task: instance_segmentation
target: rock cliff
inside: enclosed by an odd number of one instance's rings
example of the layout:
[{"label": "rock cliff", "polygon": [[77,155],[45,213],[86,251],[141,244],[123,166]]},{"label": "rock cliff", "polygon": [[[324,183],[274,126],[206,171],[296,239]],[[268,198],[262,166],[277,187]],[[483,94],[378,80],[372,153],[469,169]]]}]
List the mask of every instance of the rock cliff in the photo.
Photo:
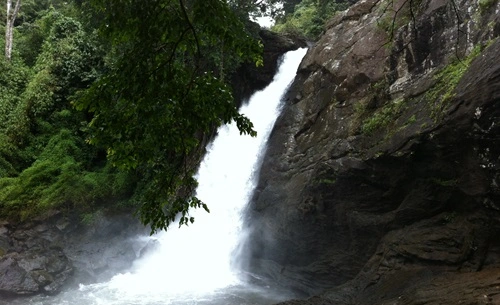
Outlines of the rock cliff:
[{"label": "rock cliff", "polygon": [[246,268],[257,276],[271,279],[306,295],[322,294],[309,300],[289,302],[298,304],[500,304],[500,119],[500,5],[499,1],[391,0],[363,0],[333,18],[319,41],[311,48],[301,64],[296,78],[286,97],[284,109],[273,130],[264,159],[256,191],[250,204],[247,225],[250,233],[244,247]]},{"label": "rock cliff", "polygon": [[254,63],[245,63],[237,69],[232,78],[232,83],[235,99],[241,103],[248,99],[255,91],[264,89],[273,79],[278,67],[280,58],[286,51],[294,50],[300,47],[306,47],[307,43],[303,38],[291,35],[281,35],[266,29],[260,29],[257,23],[252,23],[250,26],[252,32],[255,32],[255,37],[261,41],[263,45],[263,53],[262,57],[263,61],[263,66],[256,67]]}]

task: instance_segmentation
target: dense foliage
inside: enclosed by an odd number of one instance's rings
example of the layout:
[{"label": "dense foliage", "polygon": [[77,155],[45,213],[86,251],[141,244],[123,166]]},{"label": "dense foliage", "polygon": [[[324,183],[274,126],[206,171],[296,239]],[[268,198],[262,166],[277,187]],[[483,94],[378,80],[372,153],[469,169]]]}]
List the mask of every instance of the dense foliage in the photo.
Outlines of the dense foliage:
[{"label": "dense foliage", "polygon": [[334,15],[335,12],[346,9],[352,1],[320,0],[304,0],[292,6],[288,6],[283,15],[278,18],[273,30],[280,32],[291,33],[295,35],[302,35],[308,39],[313,41],[318,39],[323,30],[325,22]]},{"label": "dense foliage", "polygon": [[231,73],[244,61],[260,62],[261,45],[247,34],[241,14],[236,14],[228,3],[218,0],[190,1],[158,0],[154,1],[128,0],[79,2],[27,0],[17,18],[12,61],[0,60],[0,217],[26,219],[53,208],[78,209],[84,213],[99,208],[108,201],[131,204],[138,209],[141,220],[156,230],[165,228],[181,213],[181,223],[193,222],[188,213],[190,208],[207,206],[193,196],[197,181],[193,177],[205,144],[221,124],[236,121],[242,133],[254,135],[251,122],[237,111],[230,89],[226,83],[227,75]]},{"label": "dense foliage", "polygon": [[127,174],[112,168],[99,155],[99,149],[86,144],[84,129],[87,119],[85,113],[74,110],[71,103],[77,91],[88,87],[98,76],[103,66],[102,53],[99,49],[95,35],[86,31],[68,5],[54,1],[50,7],[46,1],[26,1],[16,29],[12,61],[0,60],[0,216],[16,219],[25,219],[39,214],[54,207],[78,208],[83,211],[94,208],[98,202],[113,197],[117,200],[124,197],[128,191],[127,185],[133,181]]},{"label": "dense foliage", "polygon": [[108,159],[115,165],[124,170],[134,170],[141,177],[135,199],[140,205],[139,213],[142,221],[151,224],[153,230],[166,228],[179,213],[181,224],[194,221],[188,214],[189,208],[208,207],[192,195],[197,185],[194,176],[201,153],[200,145],[216,127],[235,120],[242,133],[254,135],[251,122],[237,111],[230,89],[225,82],[226,73],[233,71],[241,61],[248,60],[259,62],[260,45],[247,34],[243,24],[232,12],[226,3],[218,0],[188,1],[93,1],[96,13],[103,16],[105,26],[102,31],[110,45],[107,69],[103,76],[84,93],[77,104],[79,109],[86,109],[94,114],[90,126],[90,143],[107,148]]}]

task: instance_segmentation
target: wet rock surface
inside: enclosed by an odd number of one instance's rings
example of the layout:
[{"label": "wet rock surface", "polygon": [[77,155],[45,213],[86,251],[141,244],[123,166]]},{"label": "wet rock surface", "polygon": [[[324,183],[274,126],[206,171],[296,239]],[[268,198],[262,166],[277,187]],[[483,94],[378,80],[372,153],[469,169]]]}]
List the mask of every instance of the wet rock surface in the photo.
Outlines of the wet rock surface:
[{"label": "wet rock surface", "polygon": [[263,53],[262,57],[263,61],[263,66],[256,67],[254,63],[247,63],[238,68],[232,79],[232,83],[234,90],[235,100],[244,102],[247,99],[256,91],[261,90],[271,83],[279,65],[281,56],[286,52],[307,46],[307,42],[301,37],[290,35],[283,35],[277,34],[266,29],[256,29],[257,35],[263,45]]},{"label": "wet rock surface", "polygon": [[146,228],[140,224],[138,220],[127,214],[119,215],[106,215],[98,213],[94,215],[93,219],[83,223],[81,217],[74,215],[66,215],[61,212],[55,212],[41,219],[37,219],[23,224],[11,224],[5,221],[0,224],[0,296],[8,298],[38,294],[56,294],[66,287],[73,284],[85,283],[108,279],[116,273],[130,267],[132,263],[138,256],[142,247],[147,243],[136,240],[138,234],[147,234]]},{"label": "wet rock surface", "polygon": [[[245,247],[247,269],[306,295],[322,296],[284,304],[497,304],[499,291],[500,243],[500,50],[499,2],[485,10],[472,1],[449,2],[431,0],[414,3],[411,11],[402,7],[410,2],[360,1],[345,12],[334,17],[319,42],[309,50],[300,67],[295,81],[286,97],[286,105],[272,132],[247,221],[251,233]],[[399,11],[400,20],[387,13],[387,5]]]}]

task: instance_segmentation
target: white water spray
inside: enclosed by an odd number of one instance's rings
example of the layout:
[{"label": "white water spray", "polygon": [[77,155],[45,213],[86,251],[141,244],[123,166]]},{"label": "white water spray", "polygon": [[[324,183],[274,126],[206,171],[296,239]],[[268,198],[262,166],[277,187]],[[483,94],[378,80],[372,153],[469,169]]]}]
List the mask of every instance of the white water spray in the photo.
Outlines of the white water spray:
[{"label": "white water spray", "polygon": [[167,232],[163,232],[153,237],[158,243],[156,250],[136,262],[130,272],[117,275],[108,282],[81,286],[78,291],[68,291],[53,299],[35,302],[29,304],[110,304],[236,304],[249,304],[255,302],[257,297],[259,304],[271,303],[277,301],[276,296],[263,298],[263,291],[256,291],[237,277],[238,271],[232,269],[233,252],[241,236],[242,212],[254,187],[253,174],[259,164],[259,159],[271,130],[279,113],[280,99],[295,76],[298,66],[307,49],[301,49],[284,54],[283,62],[272,83],[262,91],[255,93],[247,104],[241,110],[253,123],[258,137],[241,136],[235,124],[222,127],[213,143],[208,148],[208,152],[201,165],[197,176],[199,184],[196,195],[208,205],[211,212],[207,213],[203,210],[191,211],[196,222],[188,227],[177,228],[174,224]]}]

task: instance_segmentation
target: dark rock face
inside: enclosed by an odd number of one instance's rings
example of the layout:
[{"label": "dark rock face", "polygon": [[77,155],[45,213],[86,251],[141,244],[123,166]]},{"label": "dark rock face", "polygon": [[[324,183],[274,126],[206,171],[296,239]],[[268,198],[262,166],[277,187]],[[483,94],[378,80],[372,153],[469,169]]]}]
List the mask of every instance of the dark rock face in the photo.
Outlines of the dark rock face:
[{"label": "dark rock face", "polygon": [[[251,232],[245,247],[247,269],[308,295],[323,293],[322,297],[309,300],[303,304],[457,304],[494,304],[498,303],[500,260],[500,134],[500,41],[493,39],[500,35],[499,3],[495,2],[487,10],[468,0],[456,2],[459,18],[452,2],[431,0],[412,3],[415,7],[400,10],[394,23],[386,8],[389,2],[369,0],[359,2],[345,12],[334,17],[320,41],[310,49],[287,96],[287,103],[272,133],[259,177],[259,182],[250,207],[247,223]],[[396,10],[404,3],[390,2]],[[383,23],[396,26],[393,33]],[[480,54],[472,61],[473,54],[482,48]]]},{"label": "dark rock face", "polygon": [[238,69],[232,79],[232,85],[234,89],[235,100],[239,101],[243,101],[247,99],[256,91],[264,89],[273,79],[278,67],[281,56],[286,52],[307,46],[306,41],[299,37],[280,35],[265,29],[259,29],[258,35],[263,45],[263,66],[257,67],[253,64],[244,64]]},{"label": "dark rock face", "polygon": [[0,228],[0,240],[3,241],[0,247],[1,254],[0,259],[0,295],[8,296],[21,295],[27,295],[39,293],[53,294],[58,292],[61,287],[73,273],[73,266],[63,252],[61,247],[53,243],[44,237],[55,236],[50,233],[48,226],[41,224],[30,226],[17,231],[5,221]]},{"label": "dark rock face", "polygon": [[38,219],[27,223],[15,225],[7,222],[0,223],[0,297],[5,298],[37,294],[55,294],[68,285],[91,282],[108,279],[117,272],[130,267],[132,263],[138,256],[143,246],[134,237],[138,235],[147,233],[145,227],[140,224],[138,220],[128,215],[112,215],[96,214],[92,220],[85,224],[78,216],[64,215],[58,211],[42,219]]},{"label": "dark rock face", "polygon": [[72,265],[64,254],[61,249],[51,249],[46,251],[42,254],[35,250],[30,249],[23,253],[13,252],[3,256],[0,260],[0,269],[2,275],[0,279],[0,289],[5,292],[11,295],[27,295],[42,292],[48,294],[57,293],[61,287],[69,277],[73,270]]}]

